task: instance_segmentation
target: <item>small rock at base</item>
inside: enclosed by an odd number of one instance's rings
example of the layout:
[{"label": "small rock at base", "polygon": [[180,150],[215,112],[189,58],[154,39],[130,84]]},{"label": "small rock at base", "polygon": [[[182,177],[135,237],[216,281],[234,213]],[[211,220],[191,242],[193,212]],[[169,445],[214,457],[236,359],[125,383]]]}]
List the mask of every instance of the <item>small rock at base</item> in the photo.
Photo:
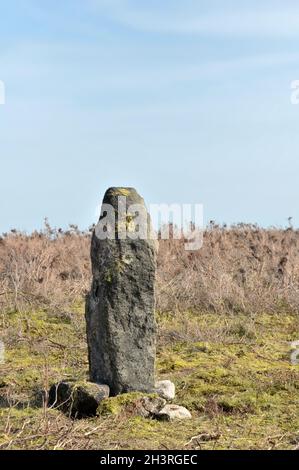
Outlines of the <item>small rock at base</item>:
[{"label": "small rock at base", "polygon": [[169,380],[162,380],[155,383],[155,391],[160,397],[165,399],[167,400],[171,400],[175,398],[175,387],[174,383]]},{"label": "small rock at base", "polygon": [[141,416],[146,417],[156,417],[166,404],[166,400],[162,398],[158,397],[150,397],[144,396],[146,397],[141,398],[139,407],[138,412]]},{"label": "small rock at base", "polygon": [[191,414],[185,407],[177,405],[174,405],[166,404],[156,416],[157,418],[158,419],[166,421],[177,420],[186,419],[190,419],[192,418]]},{"label": "small rock at base", "polygon": [[68,414],[73,417],[80,418],[95,416],[98,405],[103,399],[109,397],[110,390],[108,386],[85,381],[75,382],[77,381],[63,381],[52,385],[49,392],[49,406],[59,409],[63,412]]}]

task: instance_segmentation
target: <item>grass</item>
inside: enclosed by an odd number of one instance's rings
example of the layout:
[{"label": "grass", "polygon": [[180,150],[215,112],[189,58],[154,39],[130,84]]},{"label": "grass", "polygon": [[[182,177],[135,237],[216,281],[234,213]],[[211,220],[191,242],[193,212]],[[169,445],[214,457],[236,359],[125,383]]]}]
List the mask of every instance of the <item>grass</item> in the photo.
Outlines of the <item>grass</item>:
[{"label": "grass", "polygon": [[0,370],[0,449],[294,449],[299,447],[299,368],[290,364],[290,342],[297,339],[299,327],[298,315],[285,313],[233,314],[188,311],[183,313],[157,313],[159,329],[157,360],[157,377],[173,380],[176,384],[177,394],[175,403],[186,406],[192,412],[193,420],[171,423],[148,420],[135,415],[131,405],[135,397],[123,396],[107,400],[104,405],[105,412],[95,418],[74,421],[55,410],[47,409],[43,404],[44,391],[48,390],[50,384],[61,379],[74,377],[84,380],[88,370],[83,304],[79,302],[67,312],[54,313],[50,310],[37,310],[21,313],[9,312],[2,316],[0,335],[6,346],[6,359]]}]

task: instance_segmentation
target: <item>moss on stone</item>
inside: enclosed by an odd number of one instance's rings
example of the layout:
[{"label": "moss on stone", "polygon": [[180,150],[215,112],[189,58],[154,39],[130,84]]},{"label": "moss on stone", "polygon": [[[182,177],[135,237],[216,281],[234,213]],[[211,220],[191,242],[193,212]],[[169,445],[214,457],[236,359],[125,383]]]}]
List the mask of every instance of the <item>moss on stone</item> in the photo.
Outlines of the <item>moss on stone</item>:
[{"label": "moss on stone", "polygon": [[121,394],[115,397],[110,397],[104,400],[100,403],[97,411],[99,415],[105,416],[110,415],[119,415],[123,411],[130,406],[135,405],[142,397],[147,396],[155,396],[157,395],[152,395],[139,392],[131,392],[129,393]]}]

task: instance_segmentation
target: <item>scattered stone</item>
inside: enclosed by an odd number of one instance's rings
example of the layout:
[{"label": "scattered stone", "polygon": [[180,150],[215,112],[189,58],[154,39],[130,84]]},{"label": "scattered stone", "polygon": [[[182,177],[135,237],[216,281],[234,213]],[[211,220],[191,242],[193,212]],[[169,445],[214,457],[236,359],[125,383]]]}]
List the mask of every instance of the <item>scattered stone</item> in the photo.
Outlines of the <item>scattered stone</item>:
[{"label": "scattered stone", "polygon": [[161,397],[167,400],[173,400],[175,397],[175,387],[174,383],[169,380],[161,380],[163,381],[158,381],[155,385],[155,392]]},{"label": "scattered stone", "polygon": [[[100,220],[93,233],[91,249],[93,280],[91,289],[86,301],[86,318],[90,373],[90,381],[98,383],[105,383],[109,385],[112,396],[133,391],[149,393],[154,392],[156,326],[154,314],[155,300],[156,240],[152,240],[150,219],[143,200],[133,188],[110,188],[104,196]],[[136,208],[131,207],[138,204],[140,214],[146,223],[147,239],[123,237],[124,233],[136,235],[142,225],[140,217],[136,213]],[[115,237],[99,236],[106,231]],[[106,224],[106,230],[101,231]]]},{"label": "scattered stone", "polygon": [[192,418],[191,414],[185,407],[177,405],[167,404],[162,409],[158,414],[157,417],[158,419],[166,421],[177,420],[186,419],[190,419]]},{"label": "scattered stone", "polygon": [[55,408],[59,409],[72,417],[80,418],[92,416],[95,416],[99,403],[104,399],[109,397],[109,387],[106,385],[102,385],[85,381],[81,382],[63,381],[51,386],[49,393],[49,406]]},{"label": "scattered stone", "polygon": [[160,412],[164,407],[166,404],[166,400],[160,397],[152,397],[144,396],[140,401],[139,414],[144,417],[148,418],[149,417],[155,418]]}]

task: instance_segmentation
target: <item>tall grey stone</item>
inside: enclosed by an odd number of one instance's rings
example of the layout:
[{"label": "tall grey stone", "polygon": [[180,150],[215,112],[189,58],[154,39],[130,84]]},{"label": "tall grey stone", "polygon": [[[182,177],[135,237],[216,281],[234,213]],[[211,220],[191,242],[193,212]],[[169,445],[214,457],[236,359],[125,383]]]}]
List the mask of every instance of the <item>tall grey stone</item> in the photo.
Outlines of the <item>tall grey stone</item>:
[{"label": "tall grey stone", "polygon": [[[97,383],[109,385],[112,396],[131,391],[150,392],[154,390],[156,325],[154,316],[155,298],[156,241],[151,238],[150,218],[146,211],[144,202],[134,188],[109,188],[104,196],[100,220],[92,236],[91,253],[93,280],[91,290],[87,297],[86,306],[86,317],[90,375],[90,380]],[[146,221],[146,237],[140,237],[140,220]],[[138,204],[143,214],[143,219],[135,210],[129,211],[133,204]],[[115,212],[115,229],[113,216],[108,209],[112,206]]]}]

